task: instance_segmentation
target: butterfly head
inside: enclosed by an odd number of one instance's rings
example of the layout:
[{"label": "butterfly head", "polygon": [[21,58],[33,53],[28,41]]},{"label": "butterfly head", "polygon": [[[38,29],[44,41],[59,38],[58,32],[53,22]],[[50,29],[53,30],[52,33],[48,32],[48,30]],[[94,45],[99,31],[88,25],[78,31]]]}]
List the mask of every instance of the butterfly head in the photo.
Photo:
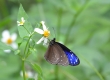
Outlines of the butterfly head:
[{"label": "butterfly head", "polygon": [[50,45],[53,45],[55,42],[55,37],[54,39],[50,41]]}]

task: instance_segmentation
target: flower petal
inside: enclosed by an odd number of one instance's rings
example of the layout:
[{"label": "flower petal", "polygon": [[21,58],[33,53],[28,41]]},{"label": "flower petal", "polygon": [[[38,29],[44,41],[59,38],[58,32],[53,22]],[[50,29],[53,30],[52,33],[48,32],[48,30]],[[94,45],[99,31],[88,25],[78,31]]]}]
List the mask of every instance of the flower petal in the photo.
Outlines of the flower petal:
[{"label": "flower petal", "polygon": [[11,36],[11,38],[14,42],[16,40],[17,36],[16,32],[15,34],[14,32]]},{"label": "flower petal", "polygon": [[24,17],[21,17],[21,21],[24,22],[25,22]]},{"label": "flower petal", "polygon": [[35,27],[34,31],[40,34],[43,34],[44,32],[42,29],[36,28]]},{"label": "flower petal", "polygon": [[30,78],[34,77],[34,75],[31,71],[27,71],[28,77]]},{"label": "flower petal", "polygon": [[46,45],[48,40],[47,38],[44,38],[44,42],[43,45]]},{"label": "flower petal", "polygon": [[10,34],[8,30],[4,30],[2,34],[2,37],[9,38],[10,36]]},{"label": "flower petal", "polygon": [[18,24],[21,22],[17,21]]},{"label": "flower petal", "polygon": [[7,39],[7,38],[4,37],[0,40],[5,43],[6,43]]},{"label": "flower petal", "polygon": [[4,52],[9,53],[12,51],[8,49],[9,50],[4,50]]},{"label": "flower petal", "polygon": [[47,31],[47,29],[44,23],[46,22],[42,21],[41,22],[41,23],[43,27],[44,32],[46,29]]},{"label": "flower petal", "polygon": [[11,46],[13,49],[17,49],[18,47],[18,46],[14,41],[11,45]]},{"label": "flower petal", "polygon": [[20,26],[20,24],[17,25]]},{"label": "flower petal", "polygon": [[44,39],[44,37],[42,37],[37,43],[37,44],[41,43]]}]

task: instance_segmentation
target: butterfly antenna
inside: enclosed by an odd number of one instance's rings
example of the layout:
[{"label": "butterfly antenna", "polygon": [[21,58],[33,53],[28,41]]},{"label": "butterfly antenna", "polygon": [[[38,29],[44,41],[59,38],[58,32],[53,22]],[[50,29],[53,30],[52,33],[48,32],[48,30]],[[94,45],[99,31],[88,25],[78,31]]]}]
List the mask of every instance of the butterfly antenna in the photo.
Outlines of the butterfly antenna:
[{"label": "butterfly antenna", "polygon": [[56,38],[56,32],[54,27],[52,27],[53,31],[55,35],[54,34],[54,38]]}]

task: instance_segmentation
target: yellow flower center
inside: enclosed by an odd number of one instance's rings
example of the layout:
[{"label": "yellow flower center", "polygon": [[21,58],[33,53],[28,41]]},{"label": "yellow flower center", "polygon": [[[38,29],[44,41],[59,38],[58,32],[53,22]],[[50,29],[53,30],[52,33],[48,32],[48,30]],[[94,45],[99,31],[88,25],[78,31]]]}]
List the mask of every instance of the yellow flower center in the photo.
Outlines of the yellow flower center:
[{"label": "yellow flower center", "polygon": [[13,42],[11,38],[7,39],[7,44],[11,44]]},{"label": "yellow flower center", "polygon": [[25,77],[28,78],[29,77],[27,73],[25,73]]},{"label": "yellow flower center", "polygon": [[25,23],[22,21],[21,20],[20,25],[23,25]]},{"label": "yellow flower center", "polygon": [[43,36],[45,37],[49,37],[50,33],[50,31],[46,30],[45,29]]}]

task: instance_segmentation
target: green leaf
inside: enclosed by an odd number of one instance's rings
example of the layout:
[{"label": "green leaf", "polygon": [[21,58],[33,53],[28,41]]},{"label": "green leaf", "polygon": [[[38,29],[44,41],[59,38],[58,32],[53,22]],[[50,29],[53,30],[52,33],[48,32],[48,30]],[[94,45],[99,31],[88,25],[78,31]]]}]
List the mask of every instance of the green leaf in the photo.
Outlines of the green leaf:
[{"label": "green leaf", "polygon": [[33,78],[28,78],[28,80],[36,80]]},{"label": "green leaf", "polygon": [[21,4],[20,5],[20,6],[18,14],[18,21],[21,21],[21,18],[24,17],[25,22],[23,26],[18,26],[18,29],[20,37],[23,38],[25,36],[29,36],[29,35],[32,31],[33,29],[31,25],[28,21],[29,17],[28,19],[28,16],[23,8]]},{"label": "green leaf", "polygon": [[29,34],[23,26],[18,26],[18,29],[20,37],[22,38],[26,36],[29,36]]},{"label": "green leaf", "polygon": [[32,49],[35,45],[35,41],[32,39],[31,38],[29,44],[30,42],[30,46]]},{"label": "green leaf", "polygon": [[38,76],[38,80],[43,80],[41,76],[39,74]]},{"label": "green leaf", "polygon": [[0,49],[5,50],[9,49],[12,50],[13,50],[11,46],[4,44],[6,43],[0,42],[0,47],[1,45]]},{"label": "green leaf", "polygon": [[39,75],[42,75],[42,70],[40,66],[34,63],[31,63],[33,67]]},{"label": "green leaf", "polygon": [[28,36],[24,36],[26,37],[23,37],[23,41],[28,41],[29,37]]},{"label": "green leaf", "polygon": [[27,42],[29,38],[29,36],[27,36],[23,37],[23,38],[18,44],[19,48],[20,46],[23,42]]},{"label": "green leaf", "polygon": [[16,55],[20,53],[20,50],[15,50],[14,53]]},{"label": "green leaf", "polygon": [[30,53],[37,55],[36,54],[37,50],[34,48],[29,48]]}]

